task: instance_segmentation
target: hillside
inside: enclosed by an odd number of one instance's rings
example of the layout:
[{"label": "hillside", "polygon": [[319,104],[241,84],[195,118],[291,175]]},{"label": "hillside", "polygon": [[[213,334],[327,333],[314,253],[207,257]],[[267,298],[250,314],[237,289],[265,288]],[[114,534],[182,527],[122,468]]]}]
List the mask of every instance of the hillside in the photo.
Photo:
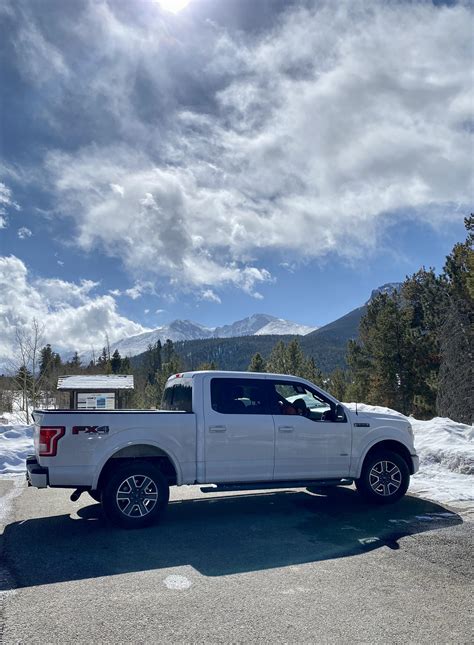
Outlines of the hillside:
[{"label": "hillside", "polygon": [[[326,371],[322,364],[333,365],[336,367],[346,367],[345,356],[347,344],[349,340],[357,338],[359,325],[361,319],[367,310],[365,305],[354,310],[334,321],[301,338],[300,343],[302,349],[305,353],[314,357],[319,367],[324,371]],[[329,370],[334,369],[329,367]]]},{"label": "hillside", "polygon": [[[201,364],[207,362],[215,362],[219,369],[230,370],[246,370],[254,353],[260,352],[264,358],[268,357],[274,345],[280,340],[287,342],[295,336],[289,335],[255,335],[249,336],[226,338],[212,338],[178,342],[174,344],[175,350],[182,358],[186,369],[194,369]],[[137,366],[141,363],[144,353],[130,359],[132,365]]]}]

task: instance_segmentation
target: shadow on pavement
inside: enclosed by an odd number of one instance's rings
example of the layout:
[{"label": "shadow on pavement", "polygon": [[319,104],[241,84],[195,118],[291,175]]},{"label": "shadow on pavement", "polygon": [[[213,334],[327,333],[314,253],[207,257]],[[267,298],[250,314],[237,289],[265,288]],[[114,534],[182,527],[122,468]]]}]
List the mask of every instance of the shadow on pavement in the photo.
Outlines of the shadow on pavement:
[{"label": "shadow on pavement", "polygon": [[157,526],[139,531],[124,531],[107,526],[102,519],[100,504],[94,504],[79,509],[77,518],[67,515],[50,516],[12,523],[6,527],[4,536],[8,563],[16,577],[16,587],[25,587],[186,565],[190,565],[206,576],[218,576],[357,555],[383,547],[398,549],[401,538],[444,526],[463,523],[460,517],[435,503],[408,496],[394,506],[376,507],[366,504],[353,489],[339,488],[327,494],[314,494],[304,491],[289,491],[191,499],[171,502],[165,517]]}]

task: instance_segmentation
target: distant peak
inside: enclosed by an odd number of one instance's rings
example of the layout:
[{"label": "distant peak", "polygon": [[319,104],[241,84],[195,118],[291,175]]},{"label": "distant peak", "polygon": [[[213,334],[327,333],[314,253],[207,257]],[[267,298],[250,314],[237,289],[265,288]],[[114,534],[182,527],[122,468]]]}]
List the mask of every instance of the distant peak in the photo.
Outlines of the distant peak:
[{"label": "distant peak", "polygon": [[376,296],[380,294],[384,294],[391,295],[396,292],[399,292],[401,288],[403,283],[399,282],[394,282],[390,283],[387,283],[375,289],[371,292],[371,296],[366,304],[372,301]]}]

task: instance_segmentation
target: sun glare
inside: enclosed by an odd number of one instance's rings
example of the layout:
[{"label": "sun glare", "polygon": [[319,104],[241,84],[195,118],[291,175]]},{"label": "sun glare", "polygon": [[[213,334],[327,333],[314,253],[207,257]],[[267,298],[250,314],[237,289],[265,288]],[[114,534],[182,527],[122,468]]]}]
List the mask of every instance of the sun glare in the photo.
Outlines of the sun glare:
[{"label": "sun glare", "polygon": [[187,6],[192,0],[156,0],[157,3],[165,10],[176,14]]}]

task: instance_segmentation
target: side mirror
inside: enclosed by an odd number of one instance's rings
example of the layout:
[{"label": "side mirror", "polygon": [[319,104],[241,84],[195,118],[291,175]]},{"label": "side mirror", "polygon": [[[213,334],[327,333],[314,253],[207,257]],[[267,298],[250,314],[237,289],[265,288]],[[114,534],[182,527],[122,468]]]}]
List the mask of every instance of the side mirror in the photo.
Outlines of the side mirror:
[{"label": "side mirror", "polygon": [[339,403],[336,407],[335,412],[335,420],[340,422],[344,422],[346,421],[346,417],[344,409],[342,405],[340,404]]}]

